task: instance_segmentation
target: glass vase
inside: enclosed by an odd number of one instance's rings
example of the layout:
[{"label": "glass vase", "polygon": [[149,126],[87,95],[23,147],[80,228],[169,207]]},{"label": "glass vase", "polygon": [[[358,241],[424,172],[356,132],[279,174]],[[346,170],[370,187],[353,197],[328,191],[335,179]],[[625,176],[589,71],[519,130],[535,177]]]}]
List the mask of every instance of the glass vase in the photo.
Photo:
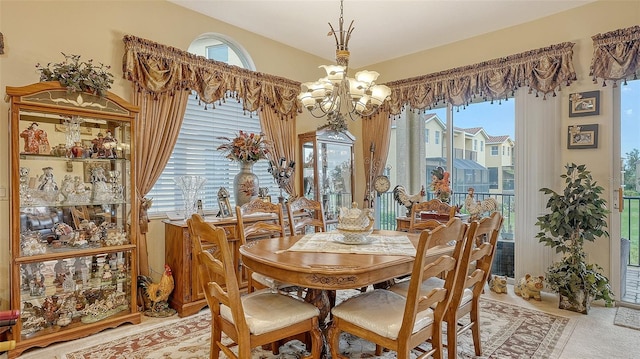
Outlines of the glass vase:
[{"label": "glass vase", "polygon": [[197,201],[203,186],[206,181],[206,178],[199,176],[187,175],[183,176],[174,177],[174,181],[181,191],[183,199],[184,220],[190,218],[193,214],[197,212]]}]

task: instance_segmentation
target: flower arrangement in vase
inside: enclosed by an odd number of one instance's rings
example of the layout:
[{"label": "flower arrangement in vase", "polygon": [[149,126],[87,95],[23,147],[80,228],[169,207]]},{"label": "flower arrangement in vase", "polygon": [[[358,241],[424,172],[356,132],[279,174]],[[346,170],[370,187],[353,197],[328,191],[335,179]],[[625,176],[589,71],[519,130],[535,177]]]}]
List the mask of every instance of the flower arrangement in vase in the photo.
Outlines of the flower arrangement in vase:
[{"label": "flower arrangement in vase", "polygon": [[268,143],[263,134],[248,133],[240,130],[238,136],[234,138],[222,137],[218,138],[227,141],[218,146],[217,150],[222,151],[229,160],[240,163],[241,168],[239,173],[234,177],[234,196],[236,205],[240,206],[250,201],[258,196],[259,185],[258,178],[252,171],[253,164],[262,159],[266,159],[269,152],[268,147]]},{"label": "flower arrangement in vase", "polygon": [[267,159],[268,145],[263,134],[248,133],[240,130],[238,136],[232,139],[227,137],[218,137],[227,142],[218,146],[217,150],[225,152],[225,157],[235,162],[256,162],[262,159]]},{"label": "flower arrangement in vase", "polygon": [[84,61],[80,61],[80,55],[69,55],[62,53],[65,58],[64,62],[54,63],[49,63],[45,66],[40,63],[36,64],[36,68],[40,73],[40,81],[58,81],[63,86],[67,88],[68,92],[89,92],[104,97],[107,93],[114,81],[114,76],[108,71],[111,67],[101,63],[95,64],[92,59]]}]

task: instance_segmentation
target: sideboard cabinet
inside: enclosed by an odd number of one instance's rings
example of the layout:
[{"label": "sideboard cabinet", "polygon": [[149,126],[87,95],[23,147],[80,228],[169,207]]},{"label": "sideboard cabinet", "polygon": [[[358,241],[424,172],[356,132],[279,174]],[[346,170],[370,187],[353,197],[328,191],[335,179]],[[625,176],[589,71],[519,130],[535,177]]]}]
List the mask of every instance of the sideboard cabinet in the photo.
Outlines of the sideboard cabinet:
[{"label": "sideboard cabinet", "polygon": [[139,109],[113,94],[101,97],[89,93],[69,92],[57,82],[43,82],[27,86],[6,88],[7,98],[10,103],[9,123],[10,145],[10,307],[21,312],[20,318],[9,334],[9,338],[16,341],[16,349],[9,352],[9,357],[15,357],[27,349],[83,337],[126,322],[136,324],[142,321],[136,305],[137,250],[137,210],[134,186],[134,120]]},{"label": "sideboard cabinet", "polygon": [[[169,305],[178,312],[179,317],[189,316],[196,313],[207,305],[192,256],[192,245],[187,223],[183,220],[173,221],[165,220],[165,263],[169,265],[172,270],[175,286],[169,300]],[[224,229],[233,254],[233,260],[238,270],[238,277],[239,285],[242,290],[246,289],[247,285],[246,271],[241,269],[241,261],[239,250],[241,243],[237,221],[235,217],[222,218],[207,216],[204,220],[220,228]],[[275,218],[267,215],[257,215],[244,219],[245,224],[259,221],[269,221]],[[213,251],[217,248],[210,244],[204,244],[203,249],[207,251]],[[254,237],[249,237],[248,241],[261,239]],[[295,214],[299,216],[304,214]]]}]

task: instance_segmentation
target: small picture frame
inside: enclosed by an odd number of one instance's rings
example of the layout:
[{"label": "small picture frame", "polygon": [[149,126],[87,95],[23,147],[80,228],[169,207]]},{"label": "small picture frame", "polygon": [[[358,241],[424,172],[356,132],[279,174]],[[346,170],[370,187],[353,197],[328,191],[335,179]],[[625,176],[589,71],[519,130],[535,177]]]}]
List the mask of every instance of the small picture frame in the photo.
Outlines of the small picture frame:
[{"label": "small picture frame", "polygon": [[217,216],[223,218],[232,217],[231,211],[231,207],[230,202],[228,197],[226,198],[218,198],[218,202],[219,212]]},{"label": "small picture frame", "polygon": [[575,93],[571,94],[569,98],[569,117],[579,117],[595,115],[599,115],[600,113],[599,104],[600,106],[599,95],[599,91],[592,91],[588,92]]},{"label": "small picture frame", "polygon": [[598,148],[598,124],[591,124],[589,125],[579,125],[569,126],[568,128],[567,149],[579,149]]}]

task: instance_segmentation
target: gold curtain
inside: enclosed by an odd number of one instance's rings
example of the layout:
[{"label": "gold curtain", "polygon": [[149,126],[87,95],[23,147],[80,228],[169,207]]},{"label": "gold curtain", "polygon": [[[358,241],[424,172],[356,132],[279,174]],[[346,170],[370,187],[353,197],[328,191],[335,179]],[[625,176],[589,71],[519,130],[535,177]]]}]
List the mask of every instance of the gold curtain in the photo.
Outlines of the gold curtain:
[{"label": "gold curtain", "polygon": [[125,49],[123,68],[124,77],[147,91],[157,95],[164,92],[180,91],[187,89],[195,91],[201,101],[207,104],[222,100],[226,95],[242,99],[244,110],[254,112],[264,107],[270,107],[281,116],[294,118],[298,112],[302,112],[301,104],[297,99],[300,89],[300,83],[285,78],[248,70],[221,62],[204,58],[179,49],[163,45],[147,40],[128,35],[124,37]]},{"label": "gold curtain", "polygon": [[[267,137],[271,140],[273,152],[269,154],[269,160],[276,164],[282,156],[289,162],[295,160],[295,148],[296,132],[294,119],[290,119],[279,115],[272,107],[263,107],[260,111],[260,120],[262,129]],[[289,182],[283,189],[288,194],[293,197],[296,197],[295,186],[295,171]]]},{"label": "gold curtain", "polygon": [[437,73],[385,83],[392,89],[390,101],[386,105],[391,115],[399,115],[405,105],[413,109],[427,110],[440,102],[446,102],[456,106],[466,106],[476,97],[480,97],[490,101],[510,97],[517,88],[528,85],[530,93],[535,92],[537,96],[541,93],[545,99],[548,94],[556,95],[562,84],[569,86],[576,76],[572,61],[572,48],[574,44],[567,42],[551,46],[480,63],[447,70]]},{"label": "gold curtain", "polygon": [[166,92],[156,96],[140,88],[135,88],[133,103],[141,108],[137,120],[135,138],[136,154],[135,158],[136,178],[136,195],[141,206],[139,210],[140,216],[140,223],[138,237],[140,252],[139,265],[141,274],[149,276],[149,269],[146,234],[147,230],[147,223],[146,208],[142,207],[144,197],[151,189],[163,171],[169,159],[178,136],[183,119],[190,91]]},{"label": "gold curtain", "polygon": [[[363,151],[365,159],[364,164],[364,169],[367,176],[365,183],[366,191],[373,191],[371,181],[377,176],[382,174],[388,157],[392,122],[389,118],[389,113],[382,110],[372,116],[367,118],[362,118],[362,141]],[[372,207],[373,204],[372,197],[368,203],[365,202],[365,206]],[[371,192],[365,194],[365,201],[371,194]],[[371,154],[373,148],[373,155]]]},{"label": "gold curtain", "polygon": [[603,80],[603,86],[606,86],[606,80],[611,80],[616,88],[618,81],[623,80],[626,85],[626,80],[630,78],[637,79],[638,72],[640,71],[640,26],[634,26],[629,28],[616,30],[602,34],[592,36],[594,51],[590,69],[590,75],[596,84],[599,78]]},{"label": "gold curtain", "polygon": [[[125,36],[123,40],[125,47],[123,62],[123,78],[132,81],[135,93],[133,103],[140,107],[135,141],[136,151],[136,190],[139,201],[140,225],[139,241],[140,253],[139,263],[141,275],[149,275],[146,233],[147,229],[146,208],[142,207],[142,199],[151,189],[166,165],[178,136],[186,108],[188,97],[192,90],[196,92],[203,103],[210,104],[217,100],[222,101],[226,95],[242,99],[244,109],[253,112],[263,109],[262,113],[269,113],[273,118],[291,127],[297,112],[302,112],[297,97],[300,87],[300,83],[276,76],[255,72],[197,56],[181,50],[132,36]],[[294,139],[278,145],[287,158],[294,158]],[[282,128],[277,138],[273,134],[271,138],[280,142],[280,134],[285,137]],[[265,120],[268,124],[276,120]]]}]

